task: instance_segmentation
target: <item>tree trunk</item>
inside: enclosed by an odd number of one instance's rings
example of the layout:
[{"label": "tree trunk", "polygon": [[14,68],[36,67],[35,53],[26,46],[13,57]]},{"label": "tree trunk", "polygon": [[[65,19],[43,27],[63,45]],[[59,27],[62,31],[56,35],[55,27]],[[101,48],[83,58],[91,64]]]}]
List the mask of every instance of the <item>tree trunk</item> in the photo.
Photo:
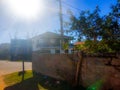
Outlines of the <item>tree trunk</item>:
[{"label": "tree trunk", "polygon": [[82,83],[82,79],[81,75],[82,73],[82,69],[83,57],[83,52],[79,53],[78,51],[78,56],[79,60],[78,60],[76,72],[75,77],[75,86],[79,86],[80,82]]},{"label": "tree trunk", "polygon": [[97,36],[95,34],[93,38],[94,40],[95,43],[97,40]]}]

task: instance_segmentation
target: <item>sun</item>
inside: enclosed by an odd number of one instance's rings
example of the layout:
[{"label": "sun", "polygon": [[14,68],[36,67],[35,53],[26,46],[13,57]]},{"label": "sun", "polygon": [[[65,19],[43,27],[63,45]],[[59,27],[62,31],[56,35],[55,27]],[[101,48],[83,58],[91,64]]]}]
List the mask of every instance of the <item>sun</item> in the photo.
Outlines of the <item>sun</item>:
[{"label": "sun", "polygon": [[8,11],[14,16],[20,19],[24,19],[29,20],[37,19],[41,13],[42,14],[44,11],[44,4],[43,0],[2,0],[3,5],[7,8],[7,12]]}]

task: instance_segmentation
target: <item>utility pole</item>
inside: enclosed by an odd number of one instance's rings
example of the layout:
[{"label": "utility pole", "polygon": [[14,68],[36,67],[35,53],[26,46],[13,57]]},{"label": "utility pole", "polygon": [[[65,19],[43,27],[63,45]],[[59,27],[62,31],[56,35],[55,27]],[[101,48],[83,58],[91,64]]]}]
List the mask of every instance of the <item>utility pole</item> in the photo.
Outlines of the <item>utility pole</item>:
[{"label": "utility pole", "polygon": [[62,38],[63,36],[63,23],[62,10],[62,4],[61,0],[59,0],[59,6],[60,10],[59,8],[60,12],[59,10],[60,20],[60,27],[61,31],[60,29]]},{"label": "utility pole", "polygon": [[59,0],[59,10],[60,22],[60,28],[61,36],[61,40],[60,44],[61,46],[61,50],[62,50],[63,38],[63,33],[64,35],[63,28],[63,23],[62,10],[62,4],[61,0]]}]

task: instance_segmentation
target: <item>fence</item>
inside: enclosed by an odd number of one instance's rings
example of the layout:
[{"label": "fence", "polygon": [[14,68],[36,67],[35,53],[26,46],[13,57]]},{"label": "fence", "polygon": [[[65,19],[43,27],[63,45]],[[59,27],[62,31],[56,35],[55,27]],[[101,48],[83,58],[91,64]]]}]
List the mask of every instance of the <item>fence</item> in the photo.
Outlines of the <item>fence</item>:
[{"label": "fence", "polygon": [[[41,73],[52,77],[64,80],[68,80],[73,83],[76,71],[76,69],[77,63],[79,59],[77,55],[75,54],[67,55],[69,54],[53,54],[55,55],[47,54],[41,54],[33,53],[33,57],[32,61],[33,65],[33,71],[37,73]],[[108,65],[107,67],[106,62],[107,64],[110,59],[108,58],[104,58],[94,57],[85,56],[83,59],[81,71],[82,82],[83,86],[88,86],[94,83],[99,80],[103,79],[112,75],[112,77],[116,77],[117,75],[117,80],[119,80],[120,82],[120,68],[118,67],[117,70],[114,66],[120,66],[120,58],[113,58],[113,60],[110,67],[110,65]],[[118,81],[114,81],[113,83],[117,82]],[[111,83],[110,81],[109,83]],[[120,83],[119,84],[120,86]]]}]

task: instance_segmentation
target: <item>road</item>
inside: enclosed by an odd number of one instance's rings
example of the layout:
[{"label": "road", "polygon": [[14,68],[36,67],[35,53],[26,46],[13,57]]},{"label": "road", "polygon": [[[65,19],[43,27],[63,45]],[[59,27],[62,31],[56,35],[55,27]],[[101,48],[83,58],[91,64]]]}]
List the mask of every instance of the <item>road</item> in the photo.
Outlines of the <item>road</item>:
[{"label": "road", "polygon": [[[22,62],[15,62],[11,61],[13,62],[9,61],[6,61],[0,60],[0,76],[14,72],[21,71],[22,71]],[[32,68],[32,63],[30,62],[25,62],[25,70],[31,70]]]},{"label": "road", "polygon": [[[4,60],[0,60],[0,90],[4,90],[5,86],[6,86],[3,79],[2,75],[9,74],[10,73],[17,72],[22,70],[22,62],[13,62]],[[25,62],[25,70],[31,70],[32,68],[32,63],[30,62]]]}]

